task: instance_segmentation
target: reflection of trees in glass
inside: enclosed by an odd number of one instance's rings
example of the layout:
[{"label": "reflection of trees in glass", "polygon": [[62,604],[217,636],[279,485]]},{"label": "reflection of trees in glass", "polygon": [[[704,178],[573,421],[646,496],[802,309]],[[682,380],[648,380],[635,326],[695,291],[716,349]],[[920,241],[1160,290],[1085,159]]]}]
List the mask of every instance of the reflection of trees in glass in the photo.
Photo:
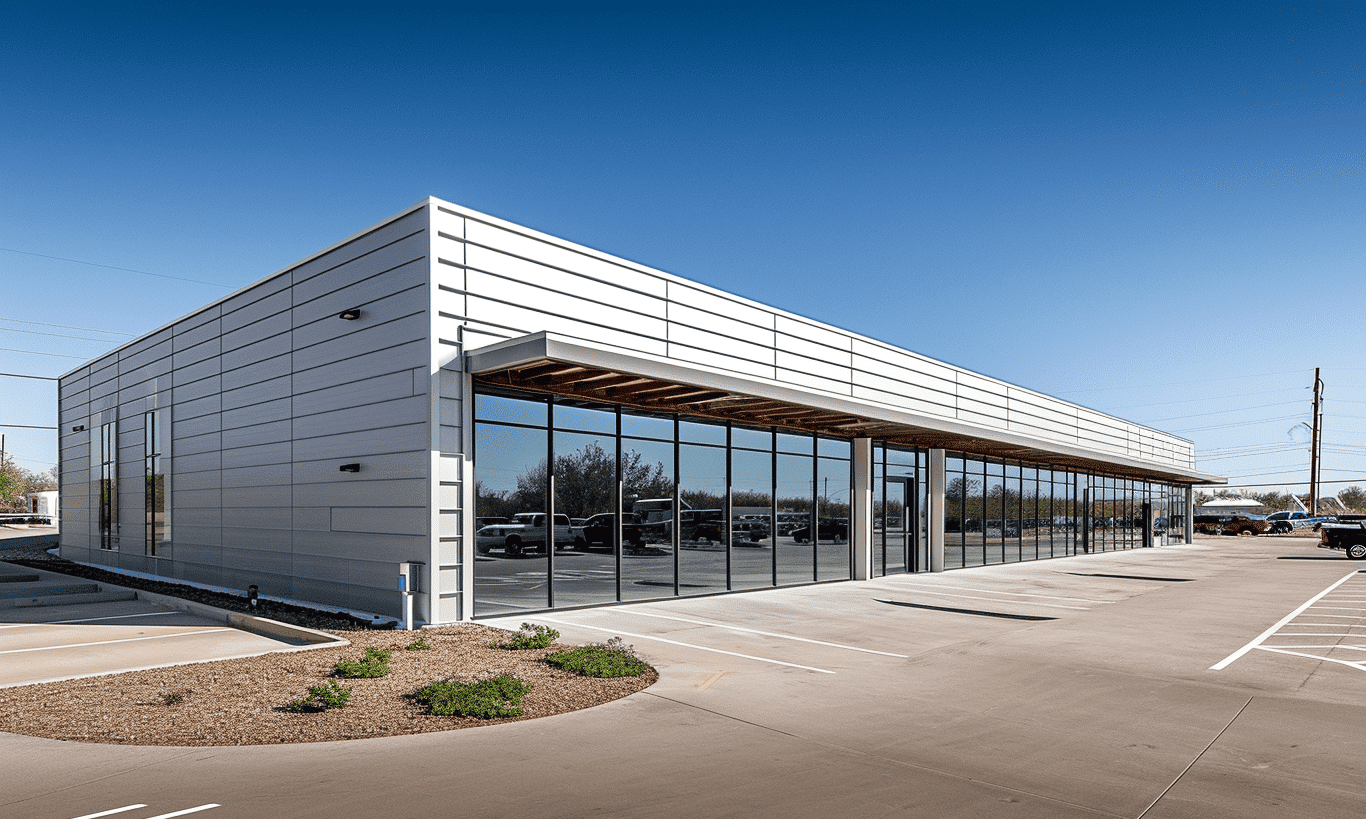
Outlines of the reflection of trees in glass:
[{"label": "reflection of trees in glass", "polygon": [[[722,509],[724,505],[724,498],[720,495],[704,490],[681,490],[680,495],[684,503],[684,508],[697,509]],[[737,500],[736,505],[742,505]]]},{"label": "reflection of trees in glass", "polygon": [[[594,441],[571,453],[556,456],[556,513],[580,518],[615,508],[616,456]],[[544,511],[546,504],[547,469],[544,458],[516,477],[516,490],[493,490],[481,481],[476,481],[476,509],[479,516],[509,517],[520,512]],[[668,497],[672,495],[672,481],[661,462],[646,463],[641,452],[626,451],[622,459],[624,494],[642,497]]]}]

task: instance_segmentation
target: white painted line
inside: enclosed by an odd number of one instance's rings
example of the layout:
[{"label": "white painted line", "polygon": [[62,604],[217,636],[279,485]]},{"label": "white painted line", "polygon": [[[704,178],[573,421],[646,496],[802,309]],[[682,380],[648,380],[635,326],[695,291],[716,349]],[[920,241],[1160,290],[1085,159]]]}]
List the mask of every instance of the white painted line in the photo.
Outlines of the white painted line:
[{"label": "white painted line", "polygon": [[904,655],[800,637],[763,631],[719,623],[638,611],[631,611],[618,609],[603,609],[602,611],[611,613],[636,615],[666,619],[743,632],[851,650],[861,652],[908,659],[909,655]]},{"label": "white painted line", "polygon": [[774,664],[834,675],[834,671],[733,652],[685,643],[649,635],[626,632],[614,629],[603,628],[536,615],[530,615],[529,619],[540,620],[627,636],[639,639],[647,639],[680,646]]},{"label": "white painted line", "polygon": [[2,650],[0,654],[8,654],[91,646],[137,641],[196,635],[235,630],[230,628],[216,628],[196,631],[131,638],[83,643],[52,646],[46,646],[22,649]]},{"label": "white painted line", "polygon": [[218,807],[221,806],[215,803],[203,805],[197,807],[151,817],[147,819],[169,819]]},{"label": "white painted line", "polygon": [[1089,607],[1079,607],[1045,603],[1037,603],[1029,601],[1008,601],[997,598],[990,598],[974,596],[954,594],[946,592],[936,592],[923,588],[915,588],[914,593],[923,593],[956,598],[988,601],[996,603],[1013,603],[1032,606],[1037,606],[1075,610],[1089,610]]},{"label": "white painted line", "polygon": [[73,819],[97,819],[101,817],[112,815],[148,806],[144,804],[135,804],[119,808],[86,815],[79,817]]},{"label": "white painted line", "polygon": [[1025,593],[991,590],[993,589],[983,589],[942,584],[934,584],[934,588],[949,588],[995,594],[1036,597],[1040,597],[1044,598],[1103,604],[1111,604],[1116,601],[1102,600],[1098,600],[1041,594]]},{"label": "white painted line", "polygon": [[1254,648],[1258,647],[1262,642],[1296,617],[1308,609],[1325,596],[1350,579],[1357,575],[1357,570],[1353,571],[1323,591],[1311,598],[1250,642],[1210,668],[1210,670],[1222,670]]},{"label": "white painted line", "polygon": [[1360,670],[1366,671],[1366,667],[1361,663],[1335,659],[1333,658],[1276,648],[1272,648],[1264,646],[1258,646],[1259,649],[1271,652],[1303,657],[1345,665]]},{"label": "white painted line", "polygon": [[1317,637],[1326,636],[1335,636],[1342,637],[1355,636],[1359,637],[1364,635],[1347,633],[1331,633],[1327,632],[1309,633],[1281,632],[1276,636],[1313,636]]},{"label": "white painted line", "polygon": [[1346,649],[1362,651],[1366,651],[1366,646],[1360,646],[1340,644],[1334,645],[1309,645],[1305,646],[1301,645],[1291,646],[1270,646],[1262,645],[1257,648],[1268,650],[1279,649]]},{"label": "white painted line", "polygon": [[185,613],[175,610],[170,611],[133,614],[83,619],[60,621],[54,621],[49,625],[66,624],[73,624],[118,619],[123,619],[156,616],[161,616]]},{"label": "white painted line", "polygon": [[1309,608],[1316,609],[1336,610],[1359,611],[1366,611],[1366,607],[1355,607],[1333,606],[1312,606]]}]

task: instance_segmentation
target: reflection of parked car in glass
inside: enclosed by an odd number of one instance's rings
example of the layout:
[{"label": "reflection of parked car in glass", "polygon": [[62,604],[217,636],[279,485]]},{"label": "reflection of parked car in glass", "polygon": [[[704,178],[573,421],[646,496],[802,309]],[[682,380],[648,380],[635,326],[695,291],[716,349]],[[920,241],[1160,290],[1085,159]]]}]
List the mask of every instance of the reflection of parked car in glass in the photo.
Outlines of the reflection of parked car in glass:
[{"label": "reflection of parked car in glass", "polygon": [[[848,540],[848,523],[846,519],[822,519],[818,522],[817,531],[818,540],[840,543]],[[810,538],[810,526],[808,525],[793,530],[790,534],[797,543],[806,543]]]},{"label": "reflection of parked car in glass", "polygon": [[1197,533],[1211,535],[1226,535],[1252,536],[1271,531],[1271,525],[1264,520],[1244,515],[1195,515],[1193,522],[1194,529]]},{"label": "reflection of parked car in glass", "polygon": [[475,522],[475,527],[476,531],[490,525],[506,524],[510,521],[505,517],[484,516],[486,517],[476,517]]},{"label": "reflection of parked car in glass", "polygon": [[[492,549],[501,547],[507,556],[516,557],[529,550],[542,552],[546,550],[546,515],[542,513],[519,513],[514,515],[509,523],[489,525],[481,528],[476,532],[476,550],[481,554],[489,554]],[[566,515],[556,514],[554,518],[553,537],[557,549],[563,549],[572,543],[570,520]]]},{"label": "reflection of parked car in glass", "polygon": [[732,545],[762,545],[761,541],[769,539],[770,529],[767,519],[757,519],[750,517],[735,520],[732,524]]},{"label": "reflection of parked car in glass", "polygon": [[[616,538],[616,516],[612,513],[601,513],[586,518],[580,526],[573,527],[574,545],[582,550],[598,545],[614,549]],[[629,512],[622,515],[623,540],[629,551],[643,547],[645,542],[644,529],[638,515]]]}]

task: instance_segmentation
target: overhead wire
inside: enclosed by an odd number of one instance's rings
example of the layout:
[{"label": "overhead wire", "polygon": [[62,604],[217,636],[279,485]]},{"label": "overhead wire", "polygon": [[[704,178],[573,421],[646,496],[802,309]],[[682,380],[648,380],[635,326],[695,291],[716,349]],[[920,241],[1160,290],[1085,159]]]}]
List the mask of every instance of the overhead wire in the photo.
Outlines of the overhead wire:
[{"label": "overhead wire", "polygon": [[94,332],[132,337],[136,334],[117,331],[109,331],[92,328],[56,324],[52,324],[4,317],[0,317],[0,321],[5,321],[66,329],[72,329],[90,332]]},{"label": "overhead wire", "polygon": [[201,284],[230,289],[229,285],[212,282],[162,274],[116,266],[63,257],[20,250],[0,247],[0,251],[56,260],[79,264],[155,277]]},{"label": "overhead wire", "polygon": [[116,339],[104,339],[70,335],[28,330],[19,328],[0,327],[0,331],[16,332],[48,336],[91,341],[105,343],[117,343]]},{"label": "overhead wire", "polygon": [[60,357],[70,358],[84,360],[89,357],[76,356],[53,353],[49,353],[11,348],[0,348],[0,351],[5,351]]}]

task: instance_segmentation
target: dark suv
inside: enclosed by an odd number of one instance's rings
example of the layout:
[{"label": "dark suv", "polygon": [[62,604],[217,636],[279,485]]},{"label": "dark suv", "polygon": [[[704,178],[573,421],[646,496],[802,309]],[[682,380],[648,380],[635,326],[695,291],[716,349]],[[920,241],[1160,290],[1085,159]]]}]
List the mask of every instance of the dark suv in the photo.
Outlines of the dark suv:
[{"label": "dark suv", "polygon": [[1252,536],[1270,532],[1273,528],[1266,520],[1253,518],[1242,515],[1196,515],[1193,520],[1193,528],[1196,533],[1211,535],[1225,535]]}]

